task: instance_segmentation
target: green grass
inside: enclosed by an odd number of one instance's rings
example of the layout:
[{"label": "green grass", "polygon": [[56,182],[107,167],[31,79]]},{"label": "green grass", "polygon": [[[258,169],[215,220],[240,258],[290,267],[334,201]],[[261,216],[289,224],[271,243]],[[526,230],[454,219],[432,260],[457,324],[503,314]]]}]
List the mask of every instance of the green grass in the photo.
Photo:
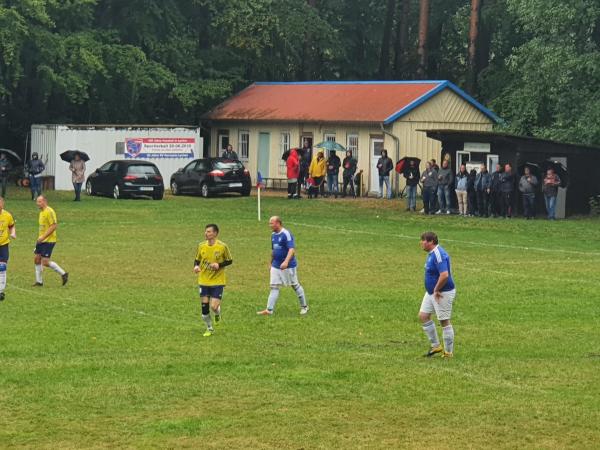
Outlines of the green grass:
[{"label": "green grass", "polygon": [[[407,215],[401,202],[264,199],[263,222],[256,222],[256,198],[227,197],[211,199],[167,196],[164,201],[87,198],[77,205],[68,193],[48,193],[59,218],[59,241],[53,258],[72,274],[68,285],[61,288],[59,276],[47,270],[44,289],[30,288],[34,278],[32,259],[38,211],[24,192],[10,192],[6,207],[17,219],[18,239],[11,244],[6,301],[0,304],[0,447],[41,448],[426,448],[596,448],[600,439],[600,372],[599,221],[584,219],[552,222]],[[435,230],[451,255],[458,290],[453,319],[456,332],[455,359],[448,361],[420,357],[428,345],[416,317],[423,293],[422,274],[425,255],[417,242],[421,231]],[[204,338],[192,262],[205,223],[217,222],[234,256],[223,306],[224,324],[211,339]],[[312,309],[307,317],[300,317],[292,289],[283,291],[274,317],[256,317],[255,312],[266,305],[270,235],[266,218],[278,213],[297,238],[299,275]]]}]

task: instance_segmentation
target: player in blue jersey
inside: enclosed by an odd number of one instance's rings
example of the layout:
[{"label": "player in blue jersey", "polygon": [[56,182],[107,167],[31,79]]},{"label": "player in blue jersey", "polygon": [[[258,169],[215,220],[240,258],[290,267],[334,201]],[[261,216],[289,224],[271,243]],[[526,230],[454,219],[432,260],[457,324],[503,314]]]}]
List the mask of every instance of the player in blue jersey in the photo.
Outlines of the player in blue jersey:
[{"label": "player in blue jersey", "polygon": [[[428,253],[425,268],[425,287],[426,291],[421,306],[419,314],[423,329],[431,344],[430,350],[424,356],[431,357],[441,353],[443,357],[449,358],[453,356],[454,338],[454,331],[450,321],[453,303],[456,293],[454,281],[452,277],[450,256],[438,243],[438,236],[432,232],[426,232],[421,235],[421,248]],[[442,327],[444,348],[440,344],[435,324],[431,318],[432,312],[436,315]]]},{"label": "player in blue jersey", "polygon": [[269,225],[272,231],[271,239],[272,247],[270,270],[270,292],[266,309],[258,312],[257,315],[272,315],[282,286],[291,286],[295,291],[299,301],[300,307],[300,315],[306,315],[309,309],[303,289],[298,280],[297,271],[297,262],[295,256],[295,244],[293,235],[287,229],[283,228],[281,219],[277,216],[272,216],[269,221]]}]

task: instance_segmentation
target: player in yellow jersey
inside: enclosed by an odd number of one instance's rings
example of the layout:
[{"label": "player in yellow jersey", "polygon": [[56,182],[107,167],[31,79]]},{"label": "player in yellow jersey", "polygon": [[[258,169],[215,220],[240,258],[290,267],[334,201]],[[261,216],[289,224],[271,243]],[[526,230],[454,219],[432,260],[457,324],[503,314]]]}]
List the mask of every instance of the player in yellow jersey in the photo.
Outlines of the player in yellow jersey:
[{"label": "player in yellow jersey", "polygon": [[205,228],[205,235],[206,241],[199,244],[194,263],[194,273],[198,274],[199,293],[202,304],[202,317],[207,326],[207,330],[204,334],[205,338],[211,336],[214,331],[211,319],[210,311],[212,308],[215,318],[215,325],[219,324],[221,320],[221,303],[223,292],[226,282],[225,268],[233,263],[229,249],[226,244],[217,239],[220,230],[216,224],[208,224]]},{"label": "player in yellow jersey", "polygon": [[39,219],[39,231],[34,252],[35,276],[36,280],[33,286],[39,287],[43,286],[43,281],[42,277],[43,267],[49,267],[60,275],[62,279],[62,285],[66,284],[68,280],[68,273],[64,271],[61,267],[50,259],[53,249],[57,241],[56,229],[58,224],[55,211],[49,206],[46,198],[42,194],[36,198],[36,204],[40,210]]},{"label": "player in yellow jersey", "polygon": [[7,269],[7,265],[9,257],[9,244],[10,238],[15,239],[16,237],[16,229],[13,217],[8,211],[4,210],[4,198],[0,196],[0,301],[4,300],[5,296],[4,292],[6,285]]}]

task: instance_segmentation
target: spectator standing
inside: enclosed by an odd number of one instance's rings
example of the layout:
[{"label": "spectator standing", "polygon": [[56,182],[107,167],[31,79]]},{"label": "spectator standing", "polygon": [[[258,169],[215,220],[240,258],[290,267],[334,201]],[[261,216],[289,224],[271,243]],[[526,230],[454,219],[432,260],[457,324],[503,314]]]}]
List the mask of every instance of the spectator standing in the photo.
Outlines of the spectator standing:
[{"label": "spectator standing", "polygon": [[535,218],[535,190],[538,184],[537,178],[531,172],[529,167],[525,166],[524,171],[524,175],[520,178],[518,187],[523,197],[523,205],[524,215],[527,220]]},{"label": "spectator standing", "polygon": [[356,193],[354,183],[354,176],[357,169],[357,161],[352,155],[352,151],[348,150],[344,159],[342,163],[343,169],[343,189],[342,196],[346,198],[347,190],[348,186],[350,186],[350,193],[355,199]]},{"label": "spectator standing", "polygon": [[315,189],[314,196],[317,197],[319,193],[323,196],[324,194],[324,188],[323,183],[326,172],[326,164],[323,152],[319,151],[314,159],[313,159],[309,168],[309,176],[313,178]]},{"label": "spectator standing", "polygon": [[7,186],[11,169],[12,171],[12,166],[11,162],[7,158],[5,153],[0,153],[0,181],[2,186],[1,193],[2,198],[5,198]]},{"label": "spectator standing", "polygon": [[500,177],[500,184],[502,212],[502,216],[505,218],[511,218],[513,211],[513,198],[515,186],[515,179],[514,175],[512,171],[512,166],[508,163],[504,166],[504,171]]},{"label": "spectator standing", "polygon": [[543,186],[542,188],[544,196],[547,213],[548,220],[554,220],[556,219],[555,215],[556,203],[558,192],[558,188],[560,185],[561,181],[558,175],[551,168],[547,170],[546,175],[543,181]]},{"label": "spectator standing", "polygon": [[384,194],[383,187],[385,183],[387,193],[387,198],[391,199],[392,195],[389,172],[393,169],[393,164],[392,160],[388,157],[388,153],[386,149],[383,149],[381,153],[381,157],[378,159],[377,166],[379,178],[379,194],[378,198],[382,198]]},{"label": "spectator standing", "polygon": [[489,217],[489,203],[491,188],[491,176],[489,173],[485,164],[480,164],[480,170],[476,177],[475,182],[475,189],[477,201],[477,207],[480,217]]},{"label": "spectator standing", "polygon": [[455,188],[458,204],[459,215],[467,216],[468,197],[467,196],[467,187],[469,176],[465,164],[461,164],[460,169],[456,176],[455,181]]},{"label": "spectator standing", "polygon": [[27,164],[26,168],[28,173],[30,183],[30,187],[32,196],[32,200],[36,200],[38,196],[40,196],[42,192],[42,173],[45,169],[44,163],[40,160],[37,152],[33,152],[31,156],[31,160]]},{"label": "spectator standing", "polygon": [[501,190],[500,190],[502,170],[500,164],[496,164],[496,170],[492,173],[491,178],[490,196],[491,210],[493,217],[497,217],[501,215]]},{"label": "spectator standing", "polygon": [[453,175],[451,169],[450,169],[448,160],[443,160],[441,169],[438,172],[438,195],[439,209],[435,214],[450,214],[451,204],[450,187],[453,182]]},{"label": "spectator standing", "polygon": [[426,162],[426,168],[421,175],[422,191],[423,192],[424,214],[434,214],[435,210],[434,205],[438,184],[438,175],[436,170],[432,168],[431,162]]},{"label": "spectator standing", "polygon": [[477,174],[474,168],[468,173],[467,190],[467,214],[471,216],[477,216],[480,214],[478,210],[477,204],[477,200],[475,188],[475,182]]},{"label": "spectator standing", "polygon": [[230,143],[224,151],[223,150],[222,158],[232,160],[239,160],[238,155],[233,149],[233,147]]},{"label": "spectator standing", "polygon": [[341,164],[340,158],[339,158],[334,150],[331,150],[327,162],[327,171],[328,193],[333,194],[336,199],[339,192],[339,185],[338,181],[339,175],[339,171]]},{"label": "spectator standing", "polygon": [[288,156],[286,160],[287,176],[288,188],[288,199],[298,198],[297,189],[298,180],[300,169],[300,164],[297,149],[293,148],[290,151]]},{"label": "spectator standing", "polygon": [[305,183],[308,176],[308,171],[310,164],[310,153],[303,148],[298,151],[299,165],[299,174],[297,186],[297,198],[301,198],[301,193],[302,187]]},{"label": "spectator standing", "polygon": [[403,175],[406,179],[407,201],[408,204],[406,210],[409,211],[416,211],[416,200],[417,186],[419,182],[419,173],[418,169],[416,165],[416,161],[411,159],[409,162],[408,168],[404,170]]},{"label": "spectator standing", "polygon": [[75,197],[74,201],[80,201],[80,197],[82,186],[85,180],[85,172],[86,168],[85,163],[78,153],[75,153],[74,157],[71,161],[69,165],[69,169],[72,173],[72,182],[74,187],[75,193]]}]

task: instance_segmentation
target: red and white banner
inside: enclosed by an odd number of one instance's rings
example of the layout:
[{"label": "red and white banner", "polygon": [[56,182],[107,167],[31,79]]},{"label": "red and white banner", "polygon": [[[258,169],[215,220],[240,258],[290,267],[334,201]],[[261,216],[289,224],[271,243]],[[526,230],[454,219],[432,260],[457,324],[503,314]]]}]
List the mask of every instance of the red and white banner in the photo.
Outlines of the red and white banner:
[{"label": "red and white banner", "polygon": [[125,158],[193,158],[196,142],[196,138],[125,138]]}]

